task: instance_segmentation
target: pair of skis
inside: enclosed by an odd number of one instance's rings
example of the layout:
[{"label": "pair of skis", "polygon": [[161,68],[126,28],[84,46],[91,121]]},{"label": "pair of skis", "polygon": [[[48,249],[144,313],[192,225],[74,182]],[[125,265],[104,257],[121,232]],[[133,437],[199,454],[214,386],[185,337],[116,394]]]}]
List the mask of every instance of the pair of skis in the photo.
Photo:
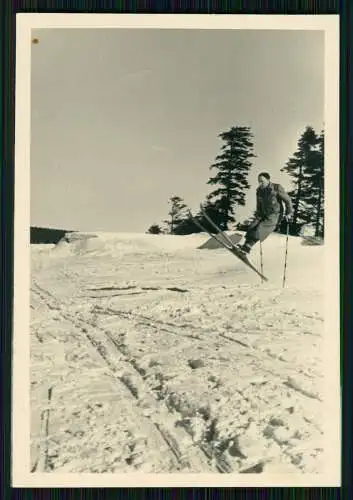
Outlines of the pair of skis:
[{"label": "pair of skis", "polygon": [[239,259],[265,281],[269,279],[265,276],[253,265],[245,254],[239,250],[227,234],[219,228],[215,222],[209,217],[202,205],[200,205],[201,212],[204,217],[215,230],[217,234],[214,234],[203,226],[193,215],[189,210],[189,214],[194,223],[200,228],[202,232],[206,232],[213,238],[222,246],[228,250]]}]

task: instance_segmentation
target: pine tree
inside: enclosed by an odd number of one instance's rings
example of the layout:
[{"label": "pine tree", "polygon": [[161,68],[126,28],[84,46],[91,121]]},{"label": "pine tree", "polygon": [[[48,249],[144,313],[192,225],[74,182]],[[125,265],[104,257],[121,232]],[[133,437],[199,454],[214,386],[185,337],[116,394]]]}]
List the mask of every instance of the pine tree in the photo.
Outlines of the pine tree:
[{"label": "pine tree", "polygon": [[[188,215],[185,219],[182,219],[178,225],[176,227],[174,231],[174,234],[181,235],[185,235],[202,232],[201,231],[201,230],[195,223],[192,218]],[[199,219],[198,217],[195,218]]]},{"label": "pine tree", "polygon": [[293,204],[293,225],[301,224],[310,222],[311,216],[307,203],[308,201],[310,186],[307,181],[306,174],[310,171],[311,165],[317,161],[317,154],[316,147],[318,143],[318,138],[313,128],[308,125],[298,141],[298,149],[288,161],[281,171],[287,172],[291,176],[294,187],[294,189],[288,193],[291,196]]},{"label": "pine tree", "polygon": [[187,218],[186,212],[187,206],[184,204],[183,199],[177,196],[174,196],[169,199],[170,206],[171,204],[170,210],[168,214],[170,218],[164,221],[169,228],[169,234],[177,234],[178,226],[182,224]]},{"label": "pine tree", "polygon": [[162,230],[159,225],[155,224],[152,224],[147,231],[148,234],[161,234],[162,232]]},{"label": "pine tree", "polygon": [[312,152],[310,161],[306,167],[305,172],[304,184],[305,186],[303,197],[305,203],[308,209],[310,216],[310,221],[315,230],[315,237],[324,236],[324,131],[321,131],[320,135],[317,139],[317,147]]},{"label": "pine tree", "polygon": [[322,130],[319,139],[319,163],[320,167],[318,185],[319,190],[316,209],[315,235],[324,237],[325,211],[324,206],[324,194],[325,184],[324,180],[325,174],[325,141],[324,130]]},{"label": "pine tree", "polygon": [[221,147],[222,153],[217,156],[215,163],[211,165],[210,169],[217,169],[217,174],[209,179],[208,184],[218,186],[214,191],[209,194],[205,207],[209,215],[214,217],[221,229],[227,230],[229,222],[234,222],[235,209],[237,205],[245,206],[245,191],[250,188],[247,179],[252,164],[250,160],[256,156],[253,153],[253,136],[249,127],[232,127],[229,131],[221,133],[219,137],[226,143]]},{"label": "pine tree", "polygon": [[[205,201],[202,205],[205,211],[208,215],[213,221],[220,229],[227,229],[224,224],[224,217],[221,204],[220,204],[219,200],[212,200],[212,196],[208,196]],[[204,216],[201,211],[197,213],[197,218],[204,228],[213,233],[215,233],[215,229],[208,221]]]}]

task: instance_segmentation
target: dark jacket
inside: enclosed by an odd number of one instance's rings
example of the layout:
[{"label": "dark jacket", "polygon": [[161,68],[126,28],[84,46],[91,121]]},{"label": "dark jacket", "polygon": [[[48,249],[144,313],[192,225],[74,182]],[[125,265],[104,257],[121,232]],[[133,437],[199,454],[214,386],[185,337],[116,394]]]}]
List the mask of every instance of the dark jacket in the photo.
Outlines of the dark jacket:
[{"label": "dark jacket", "polygon": [[284,202],[286,209],[286,215],[292,214],[293,210],[291,200],[289,196],[280,184],[269,183],[269,185],[265,188],[258,187],[256,193],[256,209],[255,216],[257,220],[268,220],[276,224],[282,212],[282,202]]},{"label": "dark jacket", "polygon": [[264,241],[277,227],[283,211],[283,201],[286,207],[286,215],[290,215],[293,212],[291,200],[289,196],[284,190],[282,186],[278,184],[271,183],[265,188],[259,187],[256,192],[257,201],[256,206],[255,219],[249,228],[246,234],[246,241],[252,243],[259,241]]}]

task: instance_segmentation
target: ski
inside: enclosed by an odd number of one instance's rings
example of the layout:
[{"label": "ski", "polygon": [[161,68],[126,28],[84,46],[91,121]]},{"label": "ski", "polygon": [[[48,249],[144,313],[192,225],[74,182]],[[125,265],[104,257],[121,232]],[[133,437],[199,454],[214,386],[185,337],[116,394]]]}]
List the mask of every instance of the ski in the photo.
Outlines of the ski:
[{"label": "ski", "polygon": [[199,228],[202,232],[207,232],[208,234],[225,248],[226,248],[231,251],[232,250],[234,246],[233,243],[231,245],[222,240],[218,237],[217,238],[218,235],[212,233],[201,225],[198,220],[194,217],[190,210],[189,211],[189,215],[190,217],[193,221]]},{"label": "ski", "polygon": [[268,281],[268,278],[261,273],[251,262],[246,255],[242,252],[236,247],[235,247],[230,251],[235,255],[247,266],[251,269],[264,281]]},{"label": "ski", "polygon": [[[189,214],[194,223],[202,230],[200,231],[206,232],[220,244],[234,255],[257,274],[260,277],[265,281],[268,281],[268,278],[261,273],[250,261],[233,243],[230,239],[209,217],[201,206],[202,215],[203,214],[217,232],[217,234],[212,233],[204,227],[202,225],[193,215],[189,210]],[[227,243],[217,236],[221,233],[227,241]]]},{"label": "ski", "polygon": [[231,247],[234,247],[234,244],[226,233],[220,229],[216,223],[212,220],[206,212],[201,203],[200,205],[200,209],[202,214],[205,218],[210,224],[217,232],[217,233],[222,235],[227,242]]}]

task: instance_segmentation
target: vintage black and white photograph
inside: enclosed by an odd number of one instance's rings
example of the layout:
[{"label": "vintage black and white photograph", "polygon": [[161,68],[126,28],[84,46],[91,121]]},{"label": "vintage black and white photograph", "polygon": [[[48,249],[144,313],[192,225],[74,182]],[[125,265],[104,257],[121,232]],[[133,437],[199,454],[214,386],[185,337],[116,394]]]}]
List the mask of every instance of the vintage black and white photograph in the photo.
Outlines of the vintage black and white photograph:
[{"label": "vintage black and white photograph", "polygon": [[[28,393],[28,402],[15,403],[16,418],[29,418],[15,436],[17,458],[27,457],[21,470],[30,484],[57,484],[62,476],[87,477],[103,486],[106,476],[117,487],[126,476],[145,484],[149,477],[197,478],[211,475],[216,485],[258,484],[339,485],[339,355],[338,250],[339,228],[338,195],[338,20],[336,16],[262,16],[230,16],[223,27],[217,16],[182,16],[174,26],[160,16],[113,17],[113,23],[95,25],[95,16],[39,16],[23,22],[24,37],[18,40],[18,63],[26,66],[18,76],[16,181],[25,194],[16,196],[18,244],[27,249],[17,267],[17,291],[14,356],[16,392]],[[28,438],[28,452],[18,449],[21,436]],[[27,375],[19,376],[28,361]]]}]

